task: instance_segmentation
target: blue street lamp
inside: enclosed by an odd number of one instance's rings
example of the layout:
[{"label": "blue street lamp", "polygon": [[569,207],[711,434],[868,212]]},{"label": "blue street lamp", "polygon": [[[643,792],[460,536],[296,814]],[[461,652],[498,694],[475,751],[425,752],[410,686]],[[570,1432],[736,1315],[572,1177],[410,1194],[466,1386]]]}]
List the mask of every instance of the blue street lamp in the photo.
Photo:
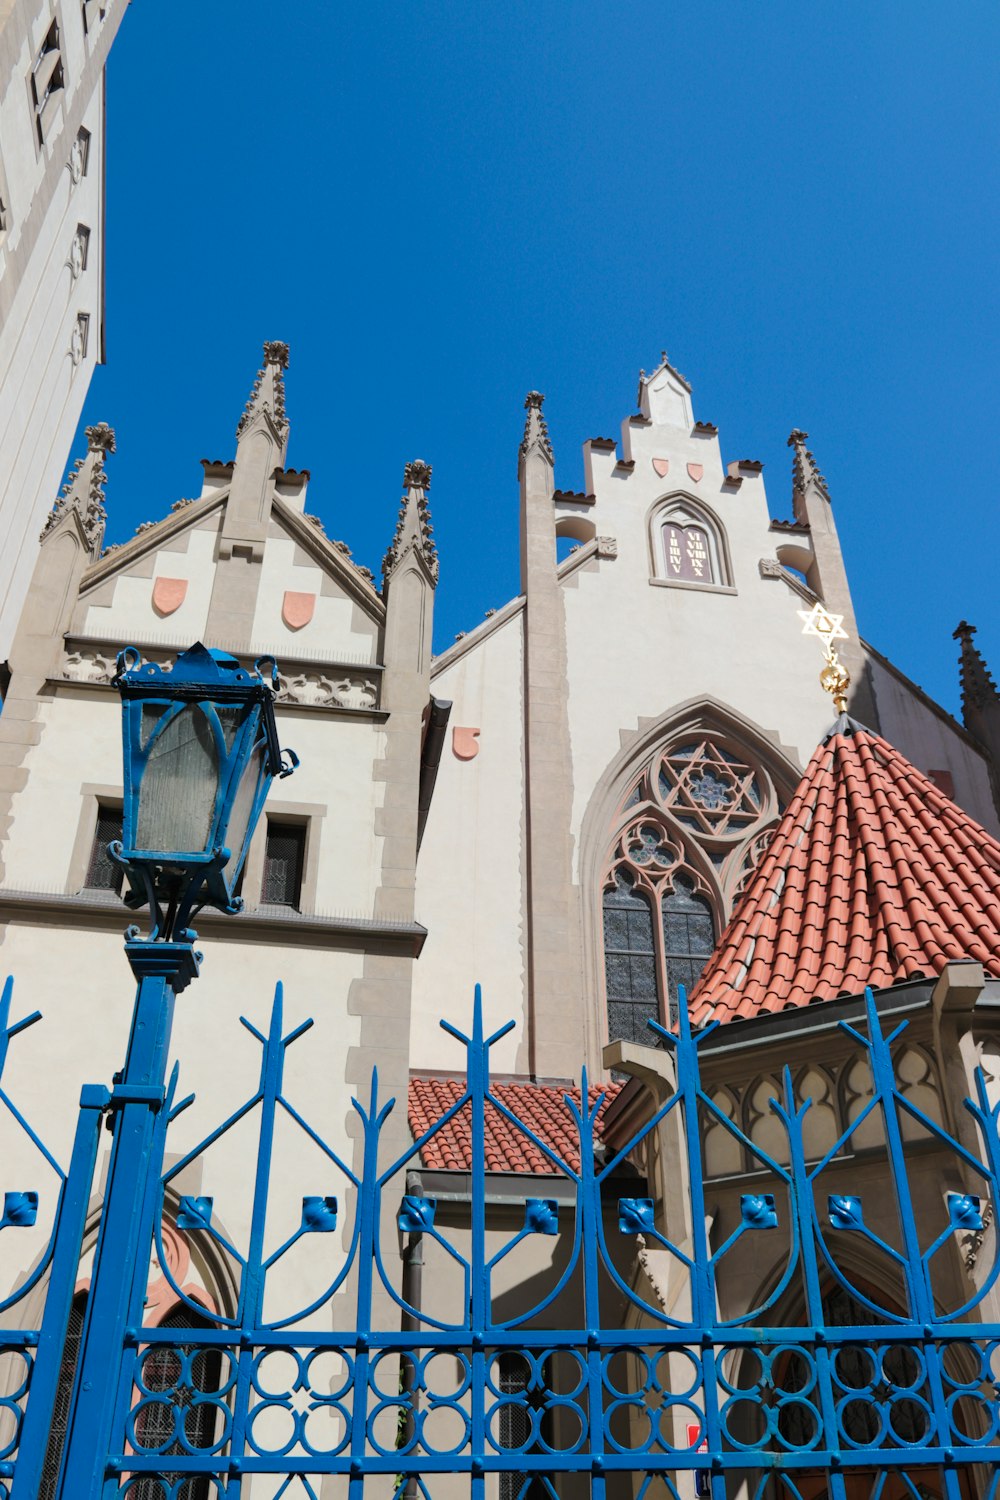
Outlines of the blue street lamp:
[{"label": "blue street lamp", "polygon": [[[145,1274],[151,1252],[155,1198],[149,1187],[155,1116],[165,1103],[165,1079],[176,998],[200,972],[188,918],[205,904],[233,914],[243,906],[235,888],[272,779],[290,774],[298,763],[293,753],[278,748],[273,704],[277,675],[274,659],[264,658],[250,671],[228,654],[196,645],[178,657],[171,671],[143,661],[135,647],[120,652],[114,684],[122,696],[124,767],[123,839],[109,847],[129,878],[128,907],[151,906],[151,933],[143,940],[134,926],[126,934],[126,954],[138,984],[124,1066],[110,1091],[101,1090],[100,1108],[111,1112],[113,1142],[62,1458],[60,1495],[79,1500],[100,1500],[110,1483],[105,1469],[133,1277]],[[61,1342],[43,1361],[40,1382],[51,1412],[60,1366]],[[24,1466],[22,1494],[35,1495],[45,1443],[39,1441],[32,1468]],[[68,1319],[75,1267],[62,1289],[62,1307]]]},{"label": "blue street lamp", "polygon": [[252,670],[243,668],[234,656],[198,644],[179,656],[171,670],[143,660],[133,646],[120,652],[114,684],[122,696],[124,768],[123,839],[109,847],[113,858],[123,866],[130,883],[124,902],[133,909],[149,905],[152,916],[151,940],[184,939],[192,912],[208,904],[232,915],[243,908],[235,889],[272,779],[289,775],[299,762],[293,752],[279,750],[273,705],[278,673],[273,658],[263,657]]}]

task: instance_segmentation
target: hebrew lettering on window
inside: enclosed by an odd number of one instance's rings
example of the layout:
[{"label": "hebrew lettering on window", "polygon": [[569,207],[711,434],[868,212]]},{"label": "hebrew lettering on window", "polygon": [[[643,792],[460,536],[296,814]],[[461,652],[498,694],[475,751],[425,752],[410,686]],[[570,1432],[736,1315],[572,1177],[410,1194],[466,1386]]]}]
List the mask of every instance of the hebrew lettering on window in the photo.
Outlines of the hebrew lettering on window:
[{"label": "hebrew lettering on window", "polygon": [[708,534],[704,528],[694,524],[685,526],[669,522],[664,525],[663,531],[666,577],[671,580],[699,583],[716,583]]}]

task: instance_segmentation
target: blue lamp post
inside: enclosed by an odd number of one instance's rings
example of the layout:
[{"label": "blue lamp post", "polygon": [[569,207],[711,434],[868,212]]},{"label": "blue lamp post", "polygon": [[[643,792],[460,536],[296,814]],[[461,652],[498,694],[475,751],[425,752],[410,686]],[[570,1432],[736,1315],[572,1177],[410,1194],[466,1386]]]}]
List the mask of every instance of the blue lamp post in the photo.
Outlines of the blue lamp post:
[{"label": "blue lamp post", "polygon": [[149,905],[152,919],[150,941],[183,940],[191,914],[207,904],[231,914],[243,908],[235,890],[271,780],[289,775],[298,763],[293,752],[278,749],[273,703],[278,674],[273,658],[262,658],[252,671],[242,667],[235,657],[197,644],[180,656],[170,671],[143,660],[132,646],[120,652],[115,682],[123,703],[124,788],[123,841],[111,845],[110,853],[124,868],[130,882],[125,904],[134,908]]},{"label": "blue lamp post", "polygon": [[120,653],[115,681],[123,704],[124,790],[123,839],[109,848],[129,878],[126,906],[150,906],[152,928],[144,940],[135,926],[126,933],[126,953],[138,983],[125,1064],[104,1104],[112,1119],[113,1144],[62,1460],[60,1495],[79,1500],[99,1500],[106,1487],[105,1462],[109,1447],[116,1383],[109,1373],[120,1367],[133,1279],[147,1275],[156,1196],[148,1189],[155,1114],[164,1105],[167,1058],[176,996],[197,976],[200,962],[188,920],[206,904],[232,914],[243,907],[235,888],[272,779],[292,773],[298,758],[278,748],[273,703],[277,674],[273,659],[265,658],[249,671],[236,658],[197,644],[178,658],[171,671],[143,661],[133,647]]}]

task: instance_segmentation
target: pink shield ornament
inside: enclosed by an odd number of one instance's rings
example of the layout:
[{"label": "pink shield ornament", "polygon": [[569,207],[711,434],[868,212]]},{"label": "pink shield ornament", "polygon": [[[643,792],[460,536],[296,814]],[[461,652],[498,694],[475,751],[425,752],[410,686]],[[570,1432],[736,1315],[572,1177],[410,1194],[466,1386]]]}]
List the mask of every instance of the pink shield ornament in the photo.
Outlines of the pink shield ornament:
[{"label": "pink shield ornament", "polygon": [[153,607],[160,616],[170,615],[178,609],[185,599],[189,580],[165,577],[157,577],[153,582],[152,599]]},{"label": "pink shield ornament", "polygon": [[478,727],[463,727],[455,726],[453,730],[453,752],[456,758],[464,761],[468,761],[476,757],[479,751],[478,738],[481,732]]},{"label": "pink shield ornament", "polygon": [[687,463],[687,472],[692,481],[696,483],[700,482],[703,476],[704,468],[703,464],[691,463]]},{"label": "pink shield ornament", "polygon": [[294,591],[286,591],[283,598],[282,611],[282,619],[289,628],[296,630],[303,628],[313,617],[316,599],[316,594]]},{"label": "pink shield ornament", "polygon": [[670,463],[669,459],[653,457],[652,461],[652,465],[656,473],[660,478],[664,478],[668,474]]}]

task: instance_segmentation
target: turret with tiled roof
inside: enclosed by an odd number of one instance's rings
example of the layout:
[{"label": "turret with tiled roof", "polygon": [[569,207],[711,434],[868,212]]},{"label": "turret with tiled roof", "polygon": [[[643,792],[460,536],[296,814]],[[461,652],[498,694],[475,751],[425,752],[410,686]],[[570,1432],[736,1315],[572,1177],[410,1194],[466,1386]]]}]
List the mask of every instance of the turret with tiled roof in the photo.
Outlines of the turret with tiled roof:
[{"label": "turret with tiled roof", "polygon": [[691,996],[692,1017],[700,1024],[783,1010],[936,974],[951,960],[974,959],[992,976],[1000,978],[1000,844],[883,738],[842,714],[815,752],[759,866]]}]

